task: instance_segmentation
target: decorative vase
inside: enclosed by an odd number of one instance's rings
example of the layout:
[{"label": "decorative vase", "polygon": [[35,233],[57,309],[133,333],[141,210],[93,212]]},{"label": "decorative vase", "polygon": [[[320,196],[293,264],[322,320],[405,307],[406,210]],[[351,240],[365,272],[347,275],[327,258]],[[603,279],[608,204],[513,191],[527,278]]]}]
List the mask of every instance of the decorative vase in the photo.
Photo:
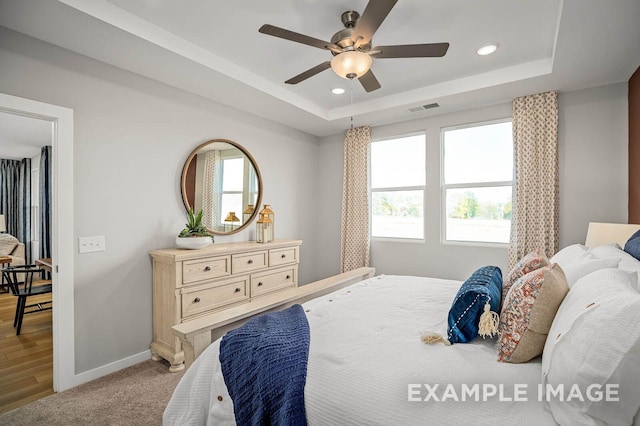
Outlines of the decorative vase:
[{"label": "decorative vase", "polygon": [[176,237],[176,244],[179,248],[190,249],[200,249],[208,246],[213,243],[212,237],[208,236],[202,237]]}]

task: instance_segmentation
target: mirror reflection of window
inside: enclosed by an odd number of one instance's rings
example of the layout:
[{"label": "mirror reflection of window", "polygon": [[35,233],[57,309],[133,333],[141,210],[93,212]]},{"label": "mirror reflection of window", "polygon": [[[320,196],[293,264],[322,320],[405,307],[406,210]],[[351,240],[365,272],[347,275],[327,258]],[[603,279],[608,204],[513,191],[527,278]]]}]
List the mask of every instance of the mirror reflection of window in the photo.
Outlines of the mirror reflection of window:
[{"label": "mirror reflection of window", "polygon": [[222,186],[220,210],[222,214],[220,217],[221,221],[215,225],[220,229],[224,229],[224,220],[230,212],[243,212],[242,204],[244,181],[244,157],[236,158],[223,158],[222,163],[222,168],[223,182]]},{"label": "mirror reflection of window", "polygon": [[223,193],[234,192],[241,193],[243,189],[244,173],[244,158],[225,158],[222,163],[223,171]]}]

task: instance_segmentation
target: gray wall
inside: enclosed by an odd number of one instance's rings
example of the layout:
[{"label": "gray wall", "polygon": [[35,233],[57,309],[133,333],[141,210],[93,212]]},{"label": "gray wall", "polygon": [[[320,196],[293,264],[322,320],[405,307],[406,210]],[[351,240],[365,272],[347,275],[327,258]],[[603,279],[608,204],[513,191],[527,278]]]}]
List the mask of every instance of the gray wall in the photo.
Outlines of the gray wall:
[{"label": "gray wall", "polygon": [[[186,221],[179,188],[181,169],[188,155],[199,143],[215,138],[227,138],[238,142],[251,152],[261,169],[265,189],[263,201],[271,204],[276,213],[277,237],[302,239],[300,281],[304,283],[317,279],[315,256],[318,236],[307,208],[314,205],[317,180],[317,138],[227,107],[13,32],[0,28],[0,92],[72,108],[74,112],[74,192],[75,242],[79,236],[105,235],[106,252],[75,255],[75,310],[76,374],[147,350],[152,337],[151,263],[148,250],[175,246],[174,239]],[[216,242],[241,241],[256,237],[254,227],[247,231],[227,237],[216,237]]]},{"label": "gray wall", "polygon": [[[626,83],[619,84],[560,94],[559,99],[560,120],[559,137],[560,172],[560,247],[584,241],[588,221],[627,222],[627,116]],[[394,242],[373,240],[371,246],[371,260],[378,273],[391,274],[406,274],[456,279],[464,279],[478,267],[491,264],[506,268],[507,249],[457,245],[441,245],[440,240],[440,128],[444,127],[507,117],[511,116],[511,103],[499,105],[372,128],[372,139],[425,131],[427,138],[427,189],[426,242]],[[337,248],[320,251],[321,264],[327,266],[326,275],[337,272],[339,268],[341,192],[343,157],[343,134],[321,138],[320,160],[320,181],[326,185],[320,189],[322,215],[321,228],[327,231],[324,237],[324,246]]]},{"label": "gray wall", "polygon": [[560,246],[584,242],[589,221],[604,222],[627,223],[628,215],[628,115],[627,82],[613,85],[604,86],[559,95],[560,185]]}]

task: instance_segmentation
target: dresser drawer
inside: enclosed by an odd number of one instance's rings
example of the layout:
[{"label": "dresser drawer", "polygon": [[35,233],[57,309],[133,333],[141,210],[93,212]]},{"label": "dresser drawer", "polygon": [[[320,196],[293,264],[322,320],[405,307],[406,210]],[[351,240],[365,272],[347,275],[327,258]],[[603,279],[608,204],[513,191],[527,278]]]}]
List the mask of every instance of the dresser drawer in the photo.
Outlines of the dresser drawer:
[{"label": "dresser drawer", "polygon": [[205,285],[196,286],[188,288],[182,288],[181,293],[182,318],[194,315],[210,310],[212,310],[243,301],[248,300],[249,276],[241,277]]},{"label": "dresser drawer", "polygon": [[266,249],[265,251],[261,251],[232,255],[232,273],[235,274],[253,271],[266,268],[268,264],[268,257]]},{"label": "dresser drawer", "polygon": [[297,265],[292,267],[279,269],[261,273],[251,274],[251,297],[255,297],[263,294],[282,289],[295,286],[297,282]]},{"label": "dresser drawer", "polygon": [[231,274],[231,256],[222,256],[220,257],[214,257],[183,262],[183,282],[185,284],[216,278],[226,276]]},{"label": "dresser drawer", "polygon": [[298,249],[294,247],[290,247],[286,248],[269,250],[269,266],[276,266],[298,262]]}]

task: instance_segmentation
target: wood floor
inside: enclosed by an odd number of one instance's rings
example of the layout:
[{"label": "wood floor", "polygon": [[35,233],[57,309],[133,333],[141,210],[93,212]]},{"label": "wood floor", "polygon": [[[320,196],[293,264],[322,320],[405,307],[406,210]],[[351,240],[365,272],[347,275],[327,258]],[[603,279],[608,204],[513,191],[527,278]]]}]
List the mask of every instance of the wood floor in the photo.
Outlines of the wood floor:
[{"label": "wood floor", "polygon": [[[52,310],[25,315],[20,336],[16,336],[13,325],[16,303],[16,298],[8,293],[0,293],[0,413],[6,412],[53,393],[53,354],[52,331]],[[28,304],[51,300],[51,294],[30,298]]]}]

